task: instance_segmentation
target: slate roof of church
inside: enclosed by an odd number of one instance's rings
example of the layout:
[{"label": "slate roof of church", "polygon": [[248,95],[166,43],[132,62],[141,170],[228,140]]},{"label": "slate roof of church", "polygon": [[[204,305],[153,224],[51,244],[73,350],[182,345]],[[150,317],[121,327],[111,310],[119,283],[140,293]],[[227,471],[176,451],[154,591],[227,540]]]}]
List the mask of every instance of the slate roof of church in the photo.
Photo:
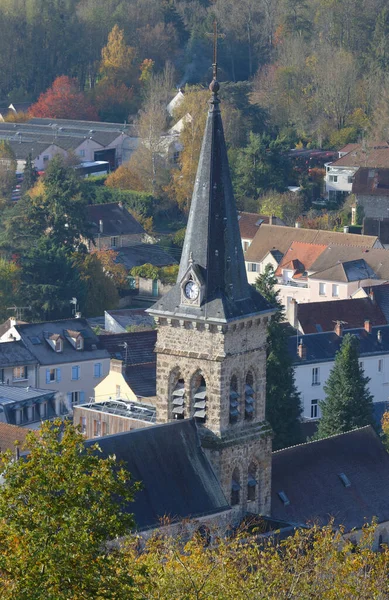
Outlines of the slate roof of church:
[{"label": "slate roof of church", "polygon": [[[175,286],[149,309],[151,314],[189,317],[218,322],[223,322],[253,314],[273,310],[267,302],[253,287],[248,285],[236,208],[230,174],[222,121],[217,94],[220,85],[214,80],[211,84],[213,94],[209,104],[209,108],[199,161],[177,282]],[[181,283],[193,258],[193,267],[199,270],[204,281],[204,297],[200,307],[181,304]]]},{"label": "slate roof of church", "polygon": [[[389,521],[389,455],[385,450],[379,438],[372,428],[368,426],[357,430],[274,452],[272,456],[272,502],[271,514],[272,518],[302,525],[309,523],[327,524],[332,516],[335,520],[335,525],[344,525],[348,531],[353,528],[359,529],[367,522],[371,522],[374,516],[380,522]],[[351,485],[346,488],[339,475],[345,474]],[[278,495],[283,491],[290,503],[286,505]]]},{"label": "slate roof of church", "polygon": [[114,454],[118,461],[124,460],[135,481],[142,481],[143,489],[136,494],[135,501],[129,505],[128,510],[134,513],[137,530],[159,526],[161,518],[166,517],[173,519],[189,518],[228,510],[229,506],[214,472],[200,445],[195,423],[193,419],[154,426],[99,438],[84,442],[87,447],[97,442],[101,448],[103,457]]}]

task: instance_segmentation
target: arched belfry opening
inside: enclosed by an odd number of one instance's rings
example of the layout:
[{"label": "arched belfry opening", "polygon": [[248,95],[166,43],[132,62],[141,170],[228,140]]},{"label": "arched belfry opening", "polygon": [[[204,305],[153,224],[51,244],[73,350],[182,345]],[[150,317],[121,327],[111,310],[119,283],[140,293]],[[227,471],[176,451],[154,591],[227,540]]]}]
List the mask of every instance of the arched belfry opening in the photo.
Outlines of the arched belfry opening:
[{"label": "arched belfry opening", "polygon": [[240,481],[240,473],[238,467],[235,467],[232,474],[231,481],[231,506],[235,506],[239,504],[240,502],[240,492],[241,488]]},{"label": "arched belfry opening", "polygon": [[171,377],[171,415],[173,419],[184,419],[186,415],[186,405],[185,382],[179,370],[173,371]]},{"label": "arched belfry opening", "polygon": [[252,372],[253,371],[249,370],[246,376],[245,387],[245,399],[244,416],[245,420],[252,420],[254,415],[255,408],[255,404],[254,377]]},{"label": "arched belfry opening", "polygon": [[193,416],[198,423],[205,423],[207,418],[207,391],[206,382],[201,372],[197,372],[192,379],[192,384],[191,389],[193,390],[192,407],[192,412]]},{"label": "arched belfry opening", "polygon": [[230,382],[229,403],[229,421],[232,425],[237,422],[240,416],[239,403],[238,383],[237,376],[233,375]]},{"label": "arched belfry opening", "polygon": [[257,483],[258,476],[258,472],[257,466],[255,462],[251,462],[248,467],[247,490],[247,501],[254,501],[257,499],[257,495],[258,481]]}]

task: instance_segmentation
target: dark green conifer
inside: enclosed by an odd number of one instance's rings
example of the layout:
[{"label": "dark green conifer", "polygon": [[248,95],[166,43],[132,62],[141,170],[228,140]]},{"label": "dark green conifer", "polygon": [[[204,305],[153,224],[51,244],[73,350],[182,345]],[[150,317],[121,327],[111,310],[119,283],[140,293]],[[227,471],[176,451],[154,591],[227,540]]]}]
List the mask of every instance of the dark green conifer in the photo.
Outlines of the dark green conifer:
[{"label": "dark green conifer", "polygon": [[359,362],[359,345],[357,337],[346,333],[339,351],[336,355],[334,366],[324,388],[326,399],[319,404],[322,412],[322,416],[316,437],[320,439],[333,435],[349,431],[356,428],[368,425],[373,425],[373,398],[368,389],[369,378],[365,376],[363,369]]}]

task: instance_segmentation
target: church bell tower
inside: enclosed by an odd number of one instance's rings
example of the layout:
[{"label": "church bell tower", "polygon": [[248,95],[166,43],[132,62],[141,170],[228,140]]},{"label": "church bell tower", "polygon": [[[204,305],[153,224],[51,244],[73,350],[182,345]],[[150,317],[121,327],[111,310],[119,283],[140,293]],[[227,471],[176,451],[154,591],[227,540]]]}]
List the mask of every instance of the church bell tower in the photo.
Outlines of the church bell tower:
[{"label": "church bell tower", "polygon": [[237,211],[232,188],[218,95],[217,69],[214,64],[214,78],[210,85],[211,97],[178,276],[175,286],[147,311],[154,317],[158,327],[156,350],[157,356],[157,422],[165,423],[175,419],[194,418],[198,425],[201,443],[212,464],[230,504],[252,513],[270,514],[271,446],[271,430],[265,419],[266,363],[266,336],[267,324],[274,310],[256,290],[248,284],[239,229]]}]

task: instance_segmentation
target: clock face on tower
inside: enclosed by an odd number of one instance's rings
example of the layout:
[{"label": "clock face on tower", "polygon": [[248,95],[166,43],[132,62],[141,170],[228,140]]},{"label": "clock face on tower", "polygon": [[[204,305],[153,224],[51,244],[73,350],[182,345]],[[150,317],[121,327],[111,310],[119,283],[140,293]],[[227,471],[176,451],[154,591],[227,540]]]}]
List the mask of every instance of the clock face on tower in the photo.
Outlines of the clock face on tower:
[{"label": "clock face on tower", "polygon": [[186,283],[184,290],[185,296],[190,300],[195,300],[198,298],[199,294],[199,288],[198,284],[194,281],[191,280]]}]

